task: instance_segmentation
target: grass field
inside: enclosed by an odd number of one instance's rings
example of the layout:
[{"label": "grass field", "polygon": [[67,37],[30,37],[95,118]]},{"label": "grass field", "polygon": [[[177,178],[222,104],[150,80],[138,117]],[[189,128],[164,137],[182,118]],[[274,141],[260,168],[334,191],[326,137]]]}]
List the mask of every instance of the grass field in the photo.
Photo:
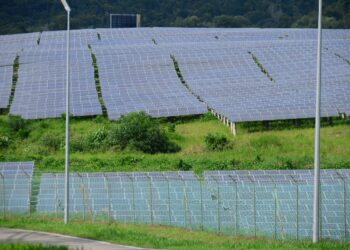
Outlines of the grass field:
[{"label": "grass field", "polygon": [[[100,130],[108,130],[114,123],[102,117],[92,118],[73,118],[71,125],[71,143],[73,150],[71,158],[72,171],[155,171],[182,170],[184,162],[188,168],[200,174],[203,170],[260,169],[302,169],[313,168],[313,156],[314,132],[312,120],[305,120],[296,125],[288,121],[270,123],[268,128],[260,123],[238,123],[238,135],[234,138],[230,133],[229,128],[223,125],[220,121],[209,116],[174,119],[161,119],[160,122],[173,142],[181,146],[181,151],[176,153],[160,154],[148,154],[127,150],[122,151],[117,148],[109,148],[103,145],[83,150],[74,150],[79,143]],[[2,145],[0,140],[0,161],[23,161],[34,160],[38,170],[47,171],[62,171],[64,167],[64,119],[52,119],[32,121],[25,125],[25,130],[14,132],[9,125],[7,116],[0,116],[0,138],[8,137],[7,145]],[[321,168],[348,168],[350,164],[350,126],[343,120],[337,118],[332,126],[325,120],[321,131]],[[209,133],[218,133],[226,136],[230,141],[230,148],[220,151],[211,151],[205,148],[204,138]],[[169,124],[175,124],[175,132],[168,129]]]},{"label": "grass field", "polygon": [[289,250],[302,249],[314,250],[318,249],[323,250],[346,250],[350,249],[350,244],[346,244],[341,242],[325,241],[313,245],[310,241],[279,241],[263,238],[256,238],[234,237],[219,235],[211,233],[199,231],[191,231],[183,229],[160,226],[130,225],[124,224],[110,223],[73,221],[68,225],[64,225],[61,219],[54,219],[46,217],[28,217],[14,216],[4,219],[0,219],[0,227],[18,228],[58,233],[63,234],[120,244],[160,249],[195,250],[215,249],[216,250],[236,249],[245,250],[251,249],[262,250]]}]

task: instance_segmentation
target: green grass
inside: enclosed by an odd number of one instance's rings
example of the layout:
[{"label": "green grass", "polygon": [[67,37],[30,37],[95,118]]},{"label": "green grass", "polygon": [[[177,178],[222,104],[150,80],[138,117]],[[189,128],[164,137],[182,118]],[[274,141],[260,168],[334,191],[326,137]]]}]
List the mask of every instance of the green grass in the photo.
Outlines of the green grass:
[{"label": "green grass", "polygon": [[[156,171],[179,170],[179,164],[181,160],[192,167],[195,172],[200,173],[205,170],[262,169],[309,169],[313,167],[314,133],[313,124],[308,120],[302,121],[295,125],[290,121],[271,122],[268,128],[260,123],[243,123],[237,125],[238,135],[234,138],[230,133],[229,129],[216,119],[205,116],[174,119],[161,119],[160,122],[166,131],[170,122],[175,124],[175,132],[167,132],[172,141],[181,146],[181,152],[170,154],[148,154],[127,150],[121,151],[116,148],[101,147],[71,154],[71,165],[72,171]],[[0,116],[0,136],[8,136],[10,140],[9,146],[0,148],[0,161],[21,161],[34,160],[38,170],[47,171],[62,171],[64,167],[64,142],[65,124],[64,119],[53,119],[30,121],[26,126],[30,132],[28,138],[12,131],[7,124],[8,116]],[[344,120],[336,119],[332,127],[324,119],[321,131],[321,168],[348,168],[350,164],[350,127]],[[71,124],[71,144],[78,143],[96,131],[103,128],[107,130],[115,123],[101,117],[95,118],[73,118]],[[218,133],[228,136],[232,147],[220,152],[206,150],[204,139],[208,133]]]},{"label": "green grass", "polygon": [[73,221],[68,225],[64,225],[61,219],[54,219],[47,217],[36,217],[14,216],[4,219],[0,219],[0,227],[29,229],[33,230],[51,232],[104,241],[120,244],[160,249],[195,250],[213,249],[217,250],[234,249],[239,249],[243,250],[250,249],[264,249],[268,250],[273,249],[278,250],[313,249],[328,250],[334,249],[341,250],[350,249],[350,244],[332,241],[324,241],[317,244],[313,244],[309,241],[277,241],[265,238],[251,238],[226,236],[200,231],[193,231],[182,229],[163,226],[133,225],[113,223],[91,222],[85,222],[77,220]]},{"label": "green grass", "polygon": [[68,250],[68,248],[64,246],[46,246],[34,244],[24,243],[0,243],[0,249],[3,250]]}]

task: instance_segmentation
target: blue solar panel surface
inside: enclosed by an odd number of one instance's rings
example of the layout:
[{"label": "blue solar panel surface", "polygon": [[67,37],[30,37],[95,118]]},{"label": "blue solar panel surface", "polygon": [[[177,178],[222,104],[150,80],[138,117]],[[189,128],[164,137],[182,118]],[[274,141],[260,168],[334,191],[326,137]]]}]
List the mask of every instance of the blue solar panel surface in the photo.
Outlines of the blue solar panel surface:
[{"label": "blue solar panel surface", "polygon": [[[228,119],[232,122],[308,118],[314,117],[316,70],[316,56],[317,34],[316,29],[251,29],[142,28],[138,29],[99,29],[75,30],[71,31],[72,69],[72,113],[77,116],[102,114],[94,83],[94,71],[88,45],[90,45],[97,58],[103,97],[110,119],[117,119],[122,115],[135,111],[143,110],[155,117],[161,117],[199,114],[207,111],[207,106]],[[51,31],[49,32],[0,36],[0,65],[12,65],[17,53],[20,57],[20,61],[18,89],[11,112],[29,119],[52,117],[59,117],[64,111],[64,88],[66,36],[65,31]],[[336,116],[350,111],[350,80],[349,53],[350,49],[349,30],[324,30],[322,85],[322,116]],[[175,56],[187,85],[195,93],[192,93],[180,82],[171,59],[170,54]],[[193,94],[199,96],[204,103],[199,102]],[[7,91],[1,99],[5,104]]]}]

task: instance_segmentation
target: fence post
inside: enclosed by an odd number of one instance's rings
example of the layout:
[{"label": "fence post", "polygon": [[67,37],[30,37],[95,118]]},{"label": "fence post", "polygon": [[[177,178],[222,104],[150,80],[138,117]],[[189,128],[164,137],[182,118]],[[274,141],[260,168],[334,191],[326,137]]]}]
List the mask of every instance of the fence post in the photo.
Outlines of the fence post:
[{"label": "fence post", "polygon": [[343,201],[344,217],[344,242],[346,242],[347,238],[347,214],[346,197],[346,184],[344,176],[342,176],[337,170],[336,173],[342,181],[343,183]]},{"label": "fence post", "polygon": [[105,174],[103,174],[104,178],[105,187],[107,192],[108,206],[108,220],[110,223],[111,219],[111,206],[110,191],[109,183],[108,178]]},{"label": "fence post", "polygon": [[228,176],[232,179],[232,180],[235,185],[235,236],[239,235],[238,234],[239,225],[238,216],[238,183],[236,179],[231,175]]},{"label": "fence post", "polygon": [[256,238],[257,234],[257,230],[256,213],[256,190],[255,181],[251,178],[253,177],[249,176],[248,177],[253,184],[253,211],[254,217],[253,215],[254,219],[254,235]]},{"label": "fence post", "polygon": [[171,216],[171,205],[170,190],[170,185],[168,177],[164,175],[166,174],[162,173],[163,177],[166,179],[167,183],[167,189],[168,205],[168,217],[169,225],[173,224],[172,223]]},{"label": "fence post", "polygon": [[298,241],[299,239],[299,185],[297,181],[293,175],[290,175],[291,178],[296,187],[296,235]]},{"label": "fence post", "polygon": [[203,189],[202,185],[202,181],[200,180],[199,179],[200,189],[200,196],[201,212],[201,230],[204,230],[203,217],[203,192],[202,188]]},{"label": "fence post", "polygon": [[6,203],[5,205],[6,201],[6,195],[5,184],[5,180],[4,176],[0,171],[0,175],[2,180],[2,200],[3,210],[2,208],[3,212],[2,210],[3,214],[3,218],[5,219],[6,215],[6,208],[5,210]]},{"label": "fence post", "polygon": [[232,179],[233,183],[235,183],[235,236],[239,235],[238,234],[239,225],[238,218],[238,182],[234,179],[235,178],[231,175],[228,176]]},{"label": "fence post", "polygon": [[58,186],[57,173],[54,173],[56,174],[52,174],[54,175],[55,183],[55,213],[57,219],[58,217]]},{"label": "fence post", "polygon": [[31,189],[32,185],[31,184],[31,180],[30,176],[26,171],[22,170],[23,174],[28,178],[28,190],[29,204],[28,203],[29,207],[29,215],[31,215],[31,195],[32,191]]},{"label": "fence post", "polygon": [[132,176],[132,173],[131,175],[127,174],[128,178],[131,180],[132,188],[132,198],[133,214],[133,224],[137,223],[136,222],[136,213],[135,198],[135,194],[134,179]]},{"label": "fence post", "polygon": [[214,176],[211,176],[214,180],[216,184],[217,188],[217,219],[218,217],[217,222],[218,222],[217,229],[217,233],[220,234],[221,230],[221,223],[220,216],[221,218],[220,211],[220,187],[217,180]]},{"label": "fence post", "polygon": [[[185,223],[185,227],[189,227],[186,225],[188,225],[187,218],[188,214],[187,216],[188,205],[187,194],[186,185],[184,180],[181,175],[177,172],[177,174],[180,178],[182,182],[183,186],[184,198],[184,215]],[[189,224],[191,229],[192,229],[191,220],[191,218]]]},{"label": "fence post", "polygon": [[153,195],[152,182],[151,178],[148,173],[146,175],[149,180],[150,196],[150,208],[151,222],[152,226],[154,224],[153,211]]},{"label": "fence post", "polygon": [[273,194],[274,200],[274,239],[277,239],[277,189],[276,184],[274,180],[270,175],[269,177],[271,180],[274,186],[274,196]]}]

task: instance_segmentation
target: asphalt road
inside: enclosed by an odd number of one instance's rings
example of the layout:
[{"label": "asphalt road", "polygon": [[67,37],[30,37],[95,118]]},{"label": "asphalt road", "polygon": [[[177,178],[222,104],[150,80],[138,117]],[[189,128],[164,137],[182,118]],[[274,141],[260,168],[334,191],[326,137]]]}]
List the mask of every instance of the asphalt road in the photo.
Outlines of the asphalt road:
[{"label": "asphalt road", "polygon": [[[117,245],[105,242],[97,241],[86,239],[68,236],[50,233],[25,230],[0,228],[0,244],[6,242],[13,242],[18,243],[18,242],[38,244],[58,246],[66,246],[70,249],[96,250],[139,250],[143,248],[132,247]],[[1,250],[1,244],[0,247]]]}]

